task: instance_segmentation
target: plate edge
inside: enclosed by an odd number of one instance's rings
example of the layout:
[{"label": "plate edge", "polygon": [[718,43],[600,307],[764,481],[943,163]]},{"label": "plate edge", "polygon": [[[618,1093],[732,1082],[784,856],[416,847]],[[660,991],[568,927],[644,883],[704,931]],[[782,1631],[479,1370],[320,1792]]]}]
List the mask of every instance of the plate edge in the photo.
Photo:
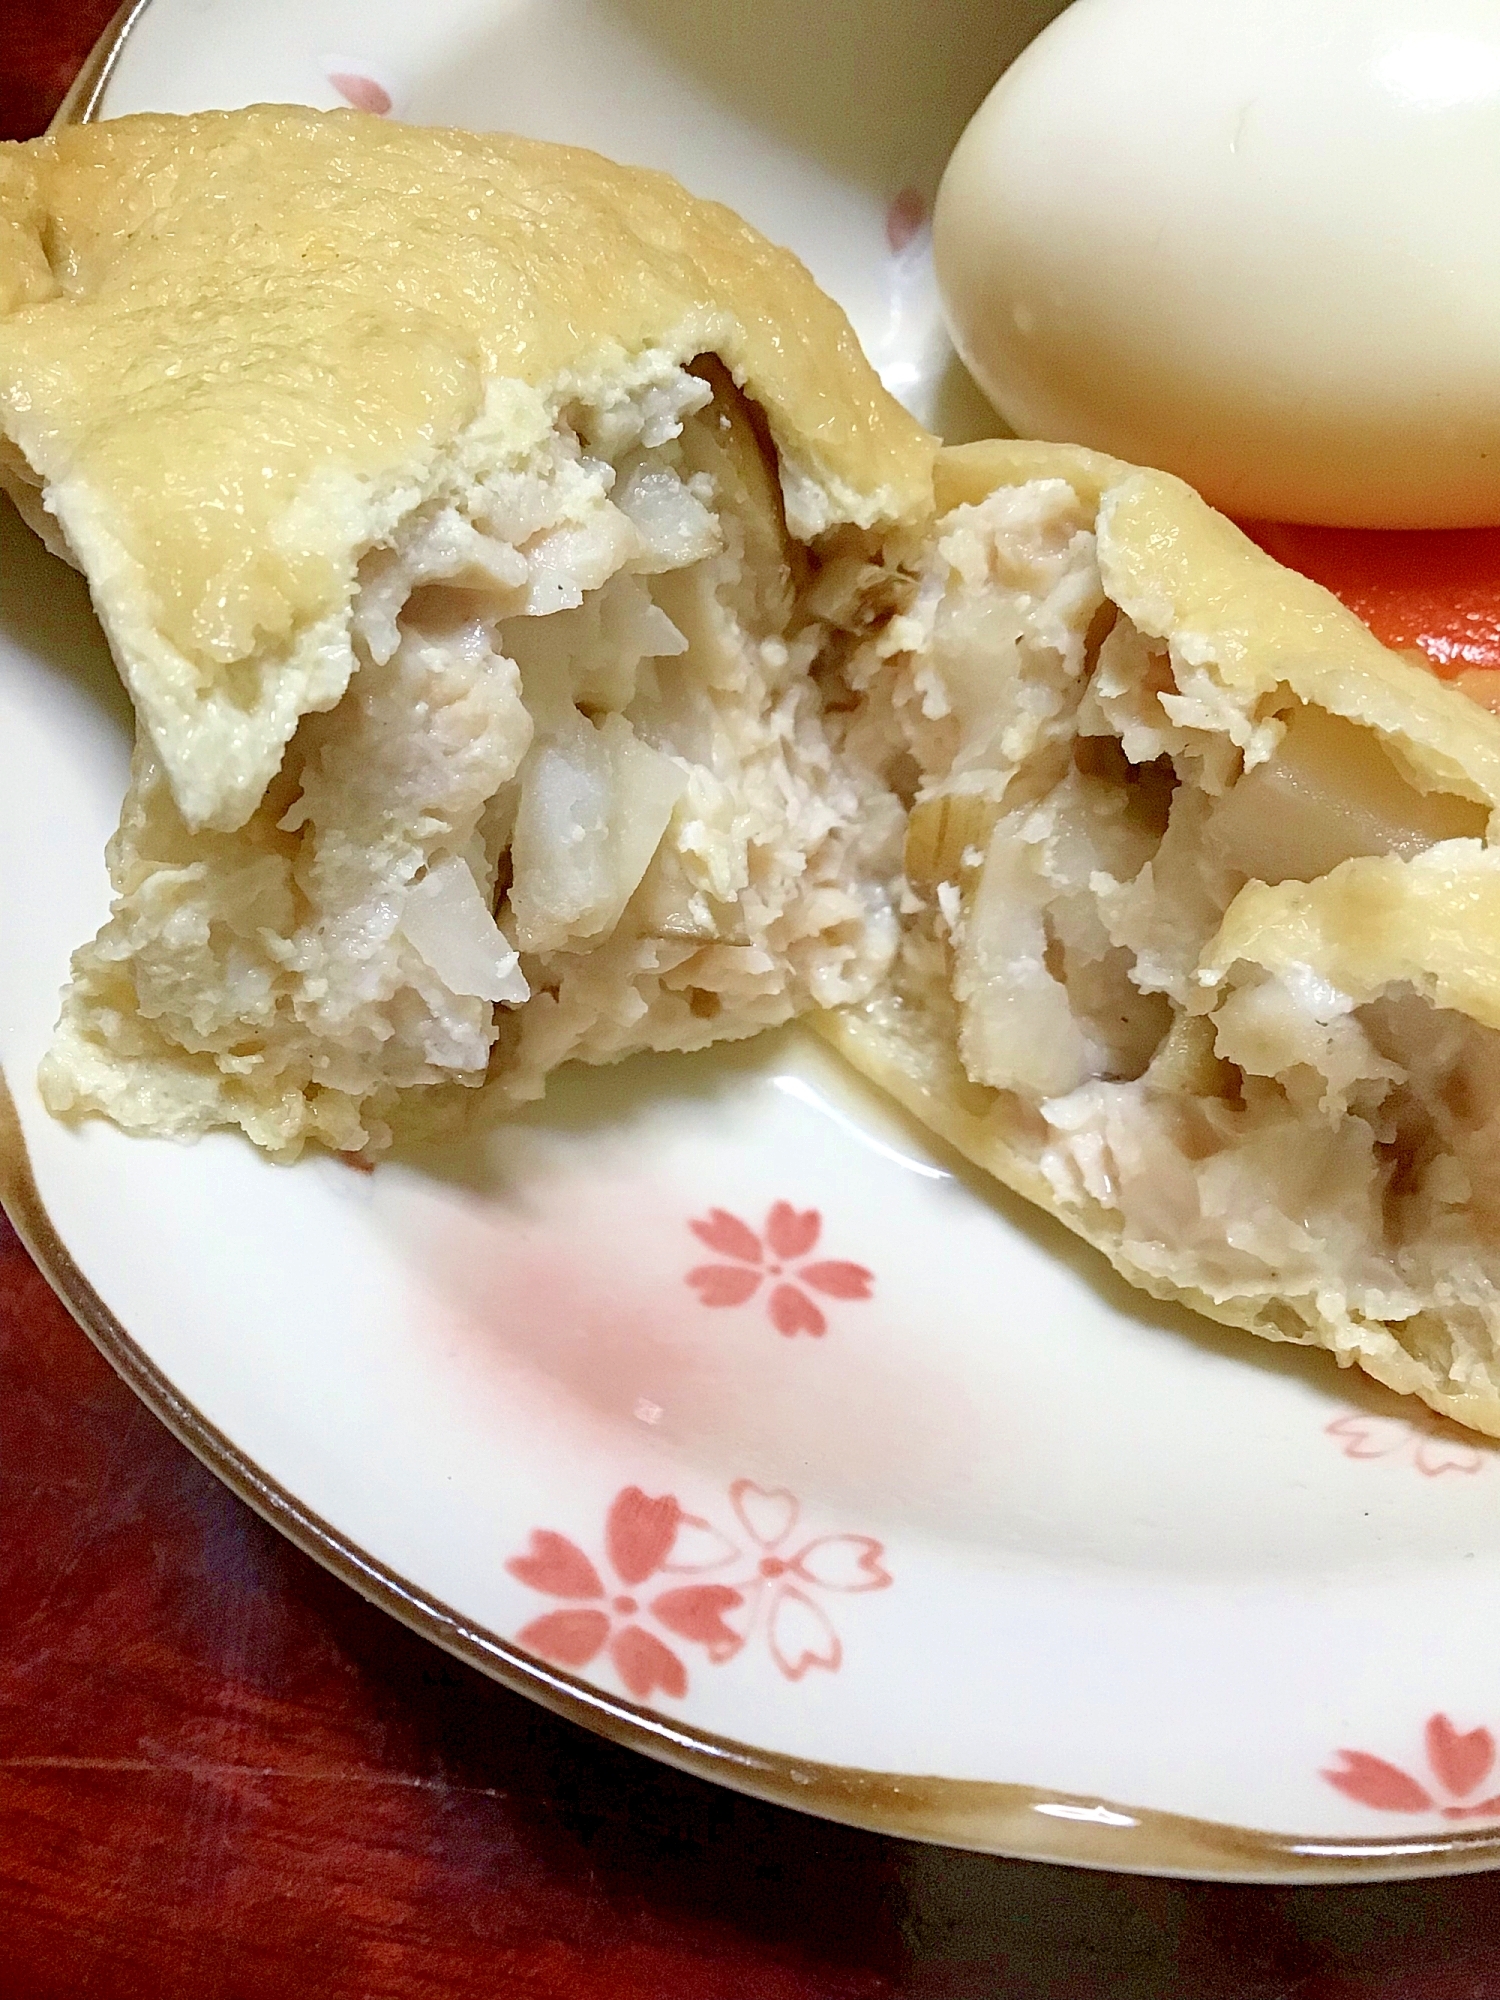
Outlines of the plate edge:
[{"label": "plate edge", "polygon": [[95,121],[107,86],[127,38],[151,0],[124,0],[87,56],[47,128],[48,135],[66,127]]},{"label": "plate edge", "polygon": [[1500,1866],[1500,1829],[1383,1840],[1291,1836],[1013,1783],[875,1771],[790,1758],[673,1721],[552,1668],[413,1585],[352,1542],[263,1471],[173,1387],[108,1307],[76,1262],[41,1200],[15,1101],[0,1069],[0,1204],[46,1278],[94,1344],[141,1400],[216,1477],[288,1539],[363,1597],[461,1660],[568,1720],[695,1775],[776,1804],[888,1835],[1029,1859],[1126,1872],[1263,1883],[1362,1881],[1475,1871]]}]

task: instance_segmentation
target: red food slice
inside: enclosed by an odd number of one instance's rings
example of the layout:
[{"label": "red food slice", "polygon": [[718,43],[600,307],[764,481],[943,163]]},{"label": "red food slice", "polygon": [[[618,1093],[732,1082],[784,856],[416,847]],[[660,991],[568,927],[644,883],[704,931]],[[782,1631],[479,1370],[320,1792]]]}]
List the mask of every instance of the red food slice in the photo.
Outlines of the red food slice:
[{"label": "red food slice", "polygon": [[1416,531],[1342,529],[1258,521],[1241,522],[1245,532],[1278,561],[1327,587],[1390,648],[1419,653],[1440,677],[1458,680],[1465,690],[1487,706],[1500,708],[1500,528]]}]

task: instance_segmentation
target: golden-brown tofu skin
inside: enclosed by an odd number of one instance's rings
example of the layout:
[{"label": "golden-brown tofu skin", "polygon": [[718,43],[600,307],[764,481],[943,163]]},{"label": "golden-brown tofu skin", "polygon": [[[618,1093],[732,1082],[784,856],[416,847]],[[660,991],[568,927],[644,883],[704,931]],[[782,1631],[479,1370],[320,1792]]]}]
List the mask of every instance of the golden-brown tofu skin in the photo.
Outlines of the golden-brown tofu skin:
[{"label": "golden-brown tofu skin", "polygon": [[[669,427],[677,372],[701,353],[717,355],[769,423],[793,533],[809,540],[841,523],[880,527],[930,507],[932,443],[879,386],[841,314],[796,261],[721,206],[693,199],[671,178],[543,142],[405,126],[358,113],[269,106],[183,118],[140,115],[0,148],[0,426],[12,485],[44,489],[46,515],[87,574],[117,658],[187,822],[233,831],[259,802],[301,714],[335,704],[356,664],[350,617],[359,563],[450,504],[474,527],[503,502],[505,480],[536,462],[571,409]],[[566,494],[531,534],[570,524]]]},{"label": "golden-brown tofu skin", "polygon": [[836,307],[792,256],[664,176],[533,141],[406,127],[355,114],[263,107],[241,112],[123,119],[0,150],[0,476],[35,527],[84,571],[140,721],[133,782],[109,861],[115,902],[101,937],[80,951],[42,1084],[53,1110],[184,1137],[227,1123],[284,1158],[310,1140],[343,1150],[379,1150],[398,1102],[453,1083],[534,1097],[554,1066],[735,1037],[870,990],[894,952],[902,812],[886,786],[841,754],[844,719],[814,674],[831,626],[808,602],[813,579],[890,532],[931,520],[934,442],[885,392]]}]

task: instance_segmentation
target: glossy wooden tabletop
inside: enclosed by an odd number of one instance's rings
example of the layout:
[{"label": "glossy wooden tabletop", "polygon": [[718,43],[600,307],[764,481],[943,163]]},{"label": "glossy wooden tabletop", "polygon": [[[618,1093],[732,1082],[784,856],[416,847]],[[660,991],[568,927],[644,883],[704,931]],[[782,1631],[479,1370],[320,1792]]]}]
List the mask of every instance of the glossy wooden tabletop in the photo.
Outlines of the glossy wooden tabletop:
[{"label": "glossy wooden tabletop", "polygon": [[[583,2000],[916,2000],[1500,2000],[1500,1875],[1365,1889],[1257,1890],[1087,1875],[882,1840],[734,1797],[591,1738],[485,1681],[365,1605],[265,1527],[185,1452],[111,1373],[0,1222],[0,2000]],[[42,126],[111,9],[110,0],[0,0],[0,133],[22,137]]]}]

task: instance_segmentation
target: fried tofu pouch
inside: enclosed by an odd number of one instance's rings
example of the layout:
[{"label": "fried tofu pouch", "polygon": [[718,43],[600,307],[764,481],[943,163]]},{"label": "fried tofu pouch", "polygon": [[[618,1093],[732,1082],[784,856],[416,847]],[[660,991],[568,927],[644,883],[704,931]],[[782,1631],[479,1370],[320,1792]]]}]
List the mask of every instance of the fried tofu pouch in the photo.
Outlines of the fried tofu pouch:
[{"label": "fried tofu pouch", "polygon": [[1489,834],[1500,791],[1500,721],[1382,647],[1323,591],[1281,569],[1175,480],[1068,448],[996,442],[945,453],[885,395],[840,314],[792,258],[667,180],[564,148],[264,107],[243,113],[126,119],[0,152],[0,474],[38,530],[84,569],[141,723],[132,785],[111,851],[112,915],[77,958],[41,1086],[52,1110],[180,1137],[231,1124],[283,1159],[307,1143],[378,1152],[399,1112],[456,1084],[524,1100],[560,1062],[699,1046],[815,1011],[837,1046],[935,1131],[1096,1245],[1133,1284],[1271,1338],[1317,1344],[1469,1425],[1500,1435],[1500,861]]},{"label": "fried tofu pouch", "polygon": [[829,628],[806,601],[811,570],[901,525],[931,518],[933,442],[884,391],[837,308],[791,255],[669,179],[568,148],[284,107],[189,117],[137,116],[0,148],[0,475],[37,531],[84,571],[140,723],[133,782],[109,859],[115,901],[108,925],[78,956],[41,1087],[57,1113],[104,1112],[129,1130],[187,1136],[227,1123],[286,1159],[310,1139],[340,1150],[379,1150],[402,1095],[488,1079],[513,1100],[536,1095],[557,1063],[700,1045],[869,991],[893,957],[900,802],[840,753],[841,722],[813,674]]},{"label": "fried tofu pouch", "polygon": [[1500,721],[1381,645],[1324,590],[1281,568],[1175,479],[1060,446],[994,442],[946,452],[938,468],[939,523],[911,564],[915,594],[852,668],[869,731],[899,737],[912,766],[902,950],[891,981],[822,1024],[838,1048],[933,1131],[1100,1249],[1131,1284],[1269,1338],[1319,1345],[1464,1424],[1500,1436],[1500,852],[1491,837],[1500,790]]}]

